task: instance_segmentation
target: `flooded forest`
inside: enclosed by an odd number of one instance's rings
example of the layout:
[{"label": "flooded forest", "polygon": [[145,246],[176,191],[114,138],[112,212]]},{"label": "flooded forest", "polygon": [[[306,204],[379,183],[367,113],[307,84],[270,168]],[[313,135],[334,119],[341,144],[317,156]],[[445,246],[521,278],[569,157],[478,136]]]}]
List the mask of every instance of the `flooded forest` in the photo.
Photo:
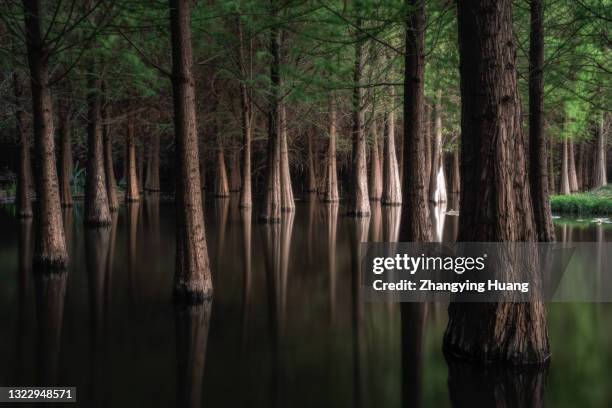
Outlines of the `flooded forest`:
[{"label": "flooded forest", "polygon": [[[363,243],[501,242],[592,243],[603,258],[612,248],[612,147],[611,2],[607,0],[3,0],[0,5],[0,387],[77,387],[77,406],[90,407],[272,407],[612,407],[612,307],[606,302],[372,302],[364,299],[362,273]],[[534,259],[529,274],[539,275],[546,260]],[[520,268],[510,266],[505,276],[520,277]]]}]

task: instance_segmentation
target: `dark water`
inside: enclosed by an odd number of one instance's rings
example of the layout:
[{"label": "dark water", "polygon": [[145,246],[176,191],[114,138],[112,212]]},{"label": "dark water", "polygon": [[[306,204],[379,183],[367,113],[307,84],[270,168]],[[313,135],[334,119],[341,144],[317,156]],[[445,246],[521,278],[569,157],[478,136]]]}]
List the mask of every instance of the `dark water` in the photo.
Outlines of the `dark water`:
[{"label": "dark water", "polygon": [[[83,228],[81,206],[65,214],[72,263],[68,274],[47,278],[33,274],[30,267],[34,229],[31,221],[16,221],[7,208],[0,212],[0,385],[57,385],[78,387],[79,405],[88,407],[253,406],[270,407],[421,406],[497,406],[612,407],[612,307],[608,304],[549,304],[549,329],[553,356],[548,370],[509,370],[476,368],[445,360],[440,348],[446,321],[445,304],[418,306],[361,302],[352,265],[356,258],[355,245],[362,239],[392,241],[398,232],[399,210],[374,206],[371,219],[359,221],[342,216],[343,207],[314,203],[298,203],[296,214],[286,216],[281,225],[262,225],[237,211],[236,200],[218,200],[206,202],[206,226],[215,290],[214,304],[188,310],[175,308],[170,300],[174,266],[174,230],[173,205],[149,196],[144,202],[121,208],[110,230],[87,230]],[[612,241],[611,226],[560,219],[555,221],[558,239],[578,241]],[[456,234],[458,218],[437,211],[437,237],[451,241]]]}]

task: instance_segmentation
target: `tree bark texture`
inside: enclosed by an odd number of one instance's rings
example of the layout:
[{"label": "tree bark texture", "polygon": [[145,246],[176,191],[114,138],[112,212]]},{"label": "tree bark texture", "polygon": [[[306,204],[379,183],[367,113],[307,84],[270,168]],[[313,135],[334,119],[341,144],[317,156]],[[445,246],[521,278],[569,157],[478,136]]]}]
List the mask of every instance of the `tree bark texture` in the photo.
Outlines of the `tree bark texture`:
[{"label": "tree bark texture", "polygon": [[215,197],[229,197],[229,186],[225,161],[224,147],[219,139],[218,141],[216,156],[216,161],[217,167],[215,175]]},{"label": "tree bark texture", "polygon": [[372,138],[370,152],[370,185],[369,190],[370,200],[375,201],[380,201],[382,197],[383,183],[382,170],[380,157],[381,153],[379,150],[379,134],[378,124],[375,120],[371,127],[372,133]]},{"label": "tree bark texture", "polygon": [[329,100],[329,131],[328,129],[329,139],[327,153],[324,195],[323,201],[328,202],[339,202],[337,173],[336,152],[336,140],[337,136],[336,134],[337,130],[336,105],[333,95],[330,95]]},{"label": "tree bark texture", "polygon": [[578,187],[576,167],[576,161],[575,154],[574,143],[572,139],[568,139],[568,171],[570,190],[571,193],[578,192]]},{"label": "tree bark texture", "polygon": [[604,114],[602,113],[597,125],[597,133],[595,143],[595,154],[593,170],[593,174],[592,189],[607,185],[606,153],[606,145],[604,123]]},{"label": "tree bark texture", "polygon": [[28,218],[32,217],[32,208],[30,196],[31,176],[30,144],[27,135],[26,123],[24,107],[22,102],[24,91],[24,84],[21,76],[16,70],[13,74],[13,79],[15,102],[15,113],[16,135],[19,145],[19,159],[17,175],[18,175],[16,196],[15,201],[17,209],[17,216],[20,218]]},{"label": "tree bark texture", "polygon": [[112,136],[110,130],[110,125],[109,108],[107,105],[104,110],[103,138],[104,148],[104,165],[106,176],[106,184],[109,206],[109,210],[113,212],[117,211],[119,207],[117,192],[117,186],[113,163],[112,148]]},{"label": "tree bark texture", "polygon": [[564,138],[562,144],[562,150],[561,175],[559,191],[560,195],[567,195],[571,193],[570,184],[569,169],[568,146],[568,142],[567,138]]},{"label": "tree bark texture", "polygon": [[126,168],[127,172],[126,179],[126,191],[125,198],[126,202],[135,202],[140,200],[140,193],[138,183],[138,176],[136,158],[136,143],[134,131],[134,112],[129,112],[127,117],[126,152]]},{"label": "tree bark texture", "polygon": [[[383,186],[382,204],[387,205],[402,205],[402,194],[399,171],[396,152],[395,137],[395,113],[392,108],[387,115],[384,125],[384,157],[383,166],[384,164],[383,177],[384,181]],[[392,98],[394,95],[393,89],[391,90]]]},{"label": "tree bark texture", "polygon": [[442,137],[441,106],[441,90],[437,90],[436,101],[434,109],[435,115],[434,134],[432,148],[432,155],[429,191],[429,201],[436,203],[446,202],[447,197],[446,190],[446,185],[443,162]]},{"label": "tree bark texture", "polygon": [[282,211],[290,212],[295,210],[295,205],[292,187],[289,164],[287,120],[286,107],[284,103],[281,104],[280,121],[280,166],[281,188],[281,205]]}]

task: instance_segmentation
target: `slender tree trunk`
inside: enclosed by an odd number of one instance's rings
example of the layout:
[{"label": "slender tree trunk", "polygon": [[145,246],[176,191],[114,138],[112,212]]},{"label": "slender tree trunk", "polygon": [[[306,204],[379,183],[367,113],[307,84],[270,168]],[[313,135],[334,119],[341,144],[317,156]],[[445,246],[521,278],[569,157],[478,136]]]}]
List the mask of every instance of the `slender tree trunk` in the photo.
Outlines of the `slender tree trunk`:
[{"label": "slender tree trunk", "polygon": [[570,191],[573,193],[578,191],[577,175],[576,171],[575,154],[574,143],[572,139],[568,139],[568,160],[569,168],[568,166]]},{"label": "slender tree trunk", "polygon": [[145,151],[146,147],[143,143],[136,151],[138,156],[137,165],[137,173],[139,193],[144,193],[146,166],[146,156]]},{"label": "slender tree trunk", "polygon": [[595,153],[593,169],[593,179],[591,187],[596,188],[607,185],[606,153],[606,146],[604,124],[604,114],[602,113],[599,119],[595,144]]},{"label": "slender tree trunk", "polygon": [[212,296],[213,291],[206,240],[200,181],[194,77],[192,72],[193,60],[191,37],[189,0],[169,0],[172,53],[172,76],[176,154],[176,248],[175,295],[178,299],[190,301],[201,301]]},{"label": "slender tree trunk", "polygon": [[425,148],[425,134],[422,130],[424,93],[424,46],[425,12],[424,0],[406,0],[407,14],[405,23],[406,37],[405,69],[404,82],[404,177],[400,237],[400,241],[417,242],[431,242],[432,236],[431,222],[427,201],[425,184],[426,176],[429,172],[423,160]]},{"label": "slender tree trunk", "polygon": [[[280,58],[281,34],[279,29],[275,24],[271,27],[270,36],[270,53],[272,56],[272,62],[270,68],[270,78],[271,88],[270,107],[268,117],[267,175],[266,178],[266,188],[264,196],[264,202],[260,219],[265,222],[280,222],[281,214],[281,192],[280,169],[280,86]],[[276,19],[278,15],[276,0],[271,0],[271,16]]]},{"label": "slender tree trunk", "polygon": [[429,199],[429,189],[431,181],[432,157],[433,144],[432,139],[432,131],[431,133],[432,125],[432,109],[430,105],[425,102],[424,105],[424,121],[423,125],[425,136],[425,140],[424,153],[426,174],[425,183],[425,194]]},{"label": "slender tree trunk", "polygon": [[52,105],[50,90],[47,83],[48,77],[48,53],[47,46],[43,43],[41,29],[41,9],[40,0],[23,0],[27,51],[31,81],[33,122],[37,172],[37,200],[39,208],[38,233],[36,235],[35,263],[43,269],[64,269],[67,265],[68,261],[59,196],[59,189],[56,168]]},{"label": "slender tree trunk", "polygon": [[447,198],[446,189],[446,185],[443,162],[442,137],[441,108],[441,90],[438,90],[437,93],[434,111],[435,111],[435,116],[434,135],[432,157],[432,164],[430,176],[429,193],[429,201],[436,203],[445,202]]},{"label": "slender tree trunk", "polygon": [[323,201],[328,202],[339,202],[337,173],[336,152],[336,106],[333,94],[331,94],[329,98],[329,138],[326,163],[324,197]]},{"label": "slender tree trunk", "polygon": [[554,162],[554,143],[552,138],[548,138],[549,140],[549,173],[548,171],[549,179],[549,193],[553,195],[556,191],[555,169]]},{"label": "slender tree trunk", "polygon": [[126,156],[126,168],[127,172],[126,177],[126,191],[125,198],[126,202],[135,202],[140,200],[140,195],[138,183],[138,179],[136,157],[136,147],[134,131],[134,113],[129,111],[127,119],[127,134],[126,143],[127,149]]},{"label": "slender tree trunk", "polygon": [[106,175],[106,183],[109,206],[109,210],[113,212],[118,210],[119,206],[117,194],[116,181],[113,162],[112,151],[112,137],[110,131],[110,119],[108,109],[109,111],[108,105],[104,110],[104,123],[103,127],[104,149],[104,164]]},{"label": "slender tree trunk", "polygon": [[[384,169],[383,173],[384,181],[382,200],[382,204],[387,205],[402,205],[402,191],[396,153],[395,138],[395,113],[392,107],[387,115],[384,126]],[[393,107],[394,97],[394,89],[390,88],[390,93]]]},{"label": "slender tree trunk", "polygon": [[561,175],[560,185],[559,192],[562,195],[567,195],[571,193],[570,187],[569,168],[568,161],[569,163],[568,156],[568,142],[566,137],[563,140],[562,152]]},{"label": "slender tree trunk", "polygon": [[[243,137],[242,170],[242,186],[240,196],[240,208],[252,208],[252,190],[251,167],[251,157],[252,113],[252,107],[251,100],[245,80],[243,80],[240,85],[242,129]],[[241,72],[246,79],[247,75],[244,47],[244,41],[240,16],[236,16],[236,21],[240,42],[238,59]]]},{"label": "slender tree trunk", "polygon": [[451,173],[450,177],[451,183],[450,189],[451,193],[457,194],[460,193],[460,148],[461,147],[457,146],[452,153],[451,160]]},{"label": "slender tree trunk", "polygon": [[160,134],[154,133],[151,137],[151,143],[149,151],[148,169],[146,179],[146,184],[145,191],[158,192],[160,191],[159,171],[160,161]]},{"label": "slender tree trunk", "polygon": [[352,136],[353,142],[352,151],[350,193],[348,205],[348,214],[358,217],[370,215],[370,209],[367,176],[366,139],[364,129],[363,89],[360,85],[362,78],[364,64],[363,45],[363,40],[359,38],[362,34],[360,31],[362,23],[361,17],[357,17],[356,26],[358,30],[356,34],[358,37],[355,44],[355,49],[353,79],[355,86],[353,90],[352,105]]},{"label": "slender tree trunk", "polygon": [[71,119],[67,107],[60,107],[59,118],[60,152],[60,200],[62,207],[73,207],[73,201],[70,183],[73,169],[73,161],[71,141]]},{"label": "slender tree trunk", "polygon": [[217,168],[215,175],[215,197],[229,197],[229,187],[226,167],[225,162],[224,148],[221,141],[217,135],[218,140],[217,151],[217,156],[216,160]]},{"label": "slender tree trunk", "polygon": [[[516,70],[516,52],[512,34],[512,0],[459,0],[458,15],[462,111],[461,116],[461,212],[458,242],[523,242],[536,241],[538,237],[534,219],[527,175],[526,136],[522,133],[520,104]],[[443,343],[446,353],[484,362],[503,361],[518,364],[543,363],[549,358],[549,350],[545,308],[543,302],[514,303],[512,294],[508,293],[505,303],[478,303],[452,302],[448,308],[449,319]],[[504,278],[508,281],[533,280],[540,274],[537,256],[523,262],[504,261]]]},{"label": "slender tree trunk", "polygon": [[239,161],[240,155],[238,149],[233,149],[230,157],[231,162],[230,167],[230,192],[236,192],[240,191],[242,182],[241,183],[240,169],[240,165]]},{"label": "slender tree trunk", "polygon": [[308,131],[307,137],[308,139],[308,159],[307,157],[308,165],[308,175],[306,191],[309,193],[313,193],[316,192],[317,188],[316,168],[315,163],[315,157],[313,143],[313,138],[312,131]]},{"label": "slender tree trunk", "polygon": [[378,130],[378,124],[374,121],[371,128],[372,132],[372,139],[370,153],[370,185],[369,190],[370,200],[375,201],[380,201],[382,197],[383,184],[381,163],[380,159]]},{"label": "slender tree trunk", "polygon": [[295,210],[295,206],[290,173],[288,152],[286,106],[283,102],[281,105],[280,132],[280,166],[281,188],[281,203],[282,211],[289,212]]},{"label": "slender tree trunk", "polygon": [[23,90],[24,84],[20,74],[16,70],[13,74],[14,93],[16,105],[15,112],[16,130],[16,134],[19,145],[19,162],[17,186],[16,198],[17,214],[19,218],[28,218],[32,217],[32,209],[30,197],[31,175],[30,146],[27,134],[25,119],[25,112],[22,102],[24,90]]}]

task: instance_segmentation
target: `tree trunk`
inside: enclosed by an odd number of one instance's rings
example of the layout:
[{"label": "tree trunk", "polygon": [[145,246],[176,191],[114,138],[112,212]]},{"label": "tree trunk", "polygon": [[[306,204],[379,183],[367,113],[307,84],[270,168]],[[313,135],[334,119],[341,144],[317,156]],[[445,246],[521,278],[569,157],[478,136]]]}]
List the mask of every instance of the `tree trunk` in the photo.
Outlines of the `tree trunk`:
[{"label": "tree trunk", "polygon": [[432,170],[431,172],[432,164],[432,152],[433,148],[432,144],[432,109],[430,105],[425,102],[424,107],[424,121],[423,125],[425,136],[425,140],[424,153],[426,174],[425,183],[425,194],[429,199],[429,188],[431,180],[430,181]]},{"label": "tree trunk", "polygon": [[329,98],[329,138],[326,163],[324,197],[323,201],[328,202],[339,202],[337,173],[336,154],[336,106],[333,94]]},{"label": "tree trunk", "polygon": [[31,81],[33,122],[37,172],[37,200],[39,208],[38,233],[36,235],[35,263],[42,269],[64,269],[67,265],[68,261],[59,196],[58,180],[56,171],[55,148],[53,133],[53,117],[51,96],[47,81],[48,77],[48,50],[42,40],[41,29],[41,13],[40,0],[23,0],[27,51]]},{"label": "tree trunk", "polygon": [[371,127],[372,135],[372,139],[370,151],[370,183],[369,190],[370,200],[375,201],[380,201],[382,197],[383,184],[381,163],[380,159],[378,130],[378,123],[374,120]]},{"label": "tree trunk", "polygon": [[217,160],[216,158],[217,169],[215,175],[215,197],[229,197],[229,187],[226,167],[225,162],[224,148],[220,140],[218,140],[217,153]]},{"label": "tree trunk", "polygon": [[17,216],[20,218],[28,218],[32,217],[32,209],[30,197],[31,175],[30,146],[27,134],[25,119],[25,112],[22,103],[24,84],[20,74],[16,71],[13,74],[14,93],[16,106],[15,108],[16,134],[19,145],[19,165],[18,172],[17,189],[15,201],[17,209]]},{"label": "tree trunk", "polygon": [[447,197],[446,190],[446,185],[443,162],[442,137],[441,108],[441,90],[438,90],[437,93],[435,107],[434,109],[435,113],[434,138],[433,142],[432,159],[432,164],[430,176],[429,193],[429,201],[436,203],[446,202]]},{"label": "tree trunk", "polygon": [[231,192],[236,192],[240,191],[241,187],[240,165],[239,160],[240,155],[238,149],[233,149],[231,154],[230,177],[230,188],[229,186]]},{"label": "tree trunk", "polygon": [[[263,222],[280,222],[281,214],[280,147],[280,111],[279,107],[280,99],[280,55],[281,37],[279,28],[274,24],[270,30],[270,53],[272,56],[272,60],[270,68],[270,79],[271,87],[270,106],[268,116],[268,131],[267,164],[266,189],[264,195],[264,201],[260,218]],[[275,20],[278,16],[278,9],[275,1],[271,1],[271,15]]]},{"label": "tree trunk", "polygon": [[563,140],[562,152],[561,175],[560,185],[559,192],[562,195],[567,195],[571,193],[570,186],[569,178],[568,151],[568,142],[566,137]]},{"label": "tree trunk", "polygon": [[576,170],[574,144],[573,140],[569,138],[568,143],[568,160],[569,168],[568,166],[570,191],[573,193],[578,191],[577,175]]},{"label": "tree trunk", "polygon": [[140,200],[140,195],[138,183],[138,179],[136,157],[136,147],[134,131],[134,113],[129,111],[127,119],[127,136],[126,141],[127,149],[126,168],[127,172],[126,177],[126,191],[125,198],[126,202],[135,202]]},{"label": "tree trunk", "polygon": [[425,134],[422,130],[424,91],[424,41],[425,17],[424,0],[406,0],[407,14],[405,24],[406,44],[404,86],[404,177],[402,192],[403,196],[402,200],[403,204],[401,218],[400,241],[415,242],[428,242],[432,240],[431,222],[427,202],[425,184],[426,176],[429,172],[423,160],[425,148]]},{"label": "tree trunk", "polygon": [[[402,192],[396,153],[395,138],[395,114],[393,106],[386,116],[384,131],[384,167],[383,176],[384,180],[382,200],[382,204],[387,205],[402,205]],[[394,90],[392,87],[390,91],[392,106],[394,105]]]},{"label": "tree trunk", "polygon": [[452,154],[451,161],[451,174],[450,176],[451,180],[451,184],[450,189],[451,193],[458,194],[460,193],[460,148],[458,145],[454,150]]},{"label": "tree trunk", "polygon": [[[252,208],[252,191],[251,168],[251,156],[252,114],[252,108],[251,99],[244,79],[240,84],[241,100],[241,112],[243,139],[242,168],[242,183],[240,197],[240,208]],[[244,77],[246,77],[246,63],[244,53],[244,41],[240,16],[236,16],[236,20],[240,42],[239,47],[239,59],[240,70]]]},{"label": "tree trunk", "polygon": [[145,191],[158,192],[160,191],[159,171],[160,161],[160,134],[154,133],[151,137],[151,143],[149,151],[148,170],[147,170]]},{"label": "tree trunk", "polygon": [[317,184],[316,171],[313,142],[313,137],[312,132],[313,131],[309,130],[307,135],[308,141],[308,159],[307,157],[308,165],[308,176],[307,183],[306,192],[311,193],[316,192],[317,188]]},{"label": "tree trunk", "polygon": [[[458,242],[525,242],[536,241],[538,237],[534,220],[527,176],[526,136],[522,133],[520,104],[516,70],[516,52],[512,35],[512,0],[459,0],[458,15],[462,112],[461,117],[461,212]],[[444,338],[444,348],[447,353],[482,362],[502,361],[517,364],[544,363],[549,357],[549,350],[545,308],[542,302],[514,303],[512,293],[507,293],[506,303],[478,303],[452,302],[448,308],[449,319]],[[504,281],[534,280],[540,273],[537,256],[523,262],[504,261]]]},{"label": "tree trunk", "polygon": [[104,137],[104,164],[106,175],[106,183],[109,206],[109,210],[112,212],[117,211],[119,207],[117,194],[115,173],[114,170],[112,152],[112,137],[110,131],[109,107],[105,107],[104,112],[103,139]]},{"label": "tree trunk", "polygon": [[549,138],[549,147],[548,145],[549,151],[549,173],[548,171],[549,179],[549,193],[553,195],[556,191],[556,187],[554,159],[554,143],[552,138]]},{"label": "tree trunk", "polygon": [[138,157],[137,164],[137,172],[139,193],[143,193],[145,184],[146,162],[146,156],[145,152],[146,146],[142,143],[140,147],[136,149]]},{"label": "tree trunk", "polygon": [[61,107],[62,110],[59,113],[59,118],[60,152],[60,200],[62,207],[73,207],[73,201],[70,184],[73,168],[73,160],[71,142],[71,120],[67,107]]},{"label": "tree trunk", "polygon": [[607,185],[606,153],[606,146],[604,124],[604,114],[602,113],[599,120],[595,145],[595,153],[593,171],[592,189]]},{"label": "tree trunk", "polygon": [[290,173],[288,151],[287,130],[286,107],[284,103],[281,106],[280,131],[280,166],[281,188],[281,205],[282,211],[290,212],[295,210],[295,206],[292,188]]},{"label": "tree trunk", "polygon": [[200,181],[196,114],[195,87],[192,70],[193,60],[191,38],[189,0],[169,0],[172,53],[172,76],[176,154],[176,248],[175,297],[189,302],[201,301],[212,296],[213,289],[206,240]]}]

